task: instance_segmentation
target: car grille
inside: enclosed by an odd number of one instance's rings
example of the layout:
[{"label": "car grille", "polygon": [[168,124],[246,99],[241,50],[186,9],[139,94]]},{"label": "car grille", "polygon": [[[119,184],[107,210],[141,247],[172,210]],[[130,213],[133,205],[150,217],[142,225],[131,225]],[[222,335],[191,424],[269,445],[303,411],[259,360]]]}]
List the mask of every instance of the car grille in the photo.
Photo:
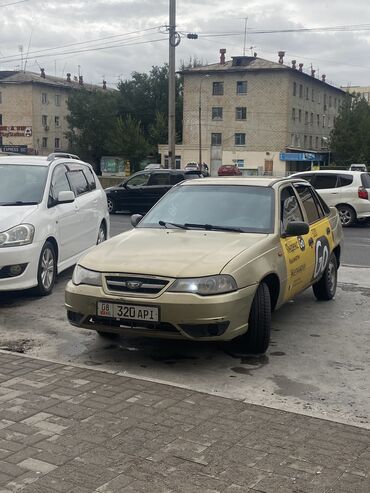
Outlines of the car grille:
[{"label": "car grille", "polygon": [[92,326],[96,326],[101,325],[115,327],[120,328],[141,329],[150,330],[154,332],[158,331],[162,332],[166,332],[179,333],[175,326],[169,323],[161,322],[133,321],[135,320],[117,320],[113,318],[94,316],[90,316],[87,320],[87,324]]},{"label": "car grille", "polygon": [[107,275],[105,278],[107,289],[111,292],[117,292],[129,295],[155,295],[159,293],[169,284],[169,280],[159,278],[135,276],[113,275]]}]

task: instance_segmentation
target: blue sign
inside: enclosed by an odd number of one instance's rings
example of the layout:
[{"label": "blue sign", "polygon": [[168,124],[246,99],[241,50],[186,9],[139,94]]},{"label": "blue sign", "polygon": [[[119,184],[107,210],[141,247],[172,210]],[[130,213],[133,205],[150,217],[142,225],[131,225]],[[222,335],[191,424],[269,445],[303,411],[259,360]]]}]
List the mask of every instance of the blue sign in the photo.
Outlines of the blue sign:
[{"label": "blue sign", "polygon": [[301,152],[303,153],[280,153],[280,160],[283,161],[320,161],[322,160],[322,156],[314,153],[305,153]]}]

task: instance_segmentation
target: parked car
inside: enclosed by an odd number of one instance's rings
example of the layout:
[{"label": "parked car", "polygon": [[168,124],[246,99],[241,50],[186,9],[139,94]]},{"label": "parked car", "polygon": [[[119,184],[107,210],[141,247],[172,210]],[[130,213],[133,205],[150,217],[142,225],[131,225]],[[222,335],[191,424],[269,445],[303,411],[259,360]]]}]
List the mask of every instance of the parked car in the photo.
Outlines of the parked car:
[{"label": "parked car", "polygon": [[370,217],[370,202],[369,198],[370,190],[370,173],[365,172],[353,171],[320,170],[318,171],[311,171],[293,174],[291,177],[300,177],[310,182],[316,189],[328,205],[337,207],[339,212],[342,224],[345,228],[351,226],[358,220],[362,221]]},{"label": "parked car", "polygon": [[109,217],[106,196],[91,166],[81,161],[68,158],[58,158],[51,160],[45,157],[25,157],[20,155],[16,157],[0,157],[0,291],[17,290],[35,287],[39,295],[47,295],[51,293],[58,273],[75,264],[78,258],[91,247],[107,239],[109,235]]},{"label": "parked car", "polygon": [[181,181],[201,177],[201,173],[197,171],[177,170],[171,170],[167,169],[159,170],[158,169],[138,172],[116,186],[107,188],[106,191],[108,203],[108,209],[111,214],[121,211],[127,211],[133,213],[139,212],[144,213],[148,211],[163,195],[175,185]]},{"label": "parked car", "polygon": [[240,348],[250,352],[262,353],[268,348],[271,328],[271,312],[310,286],[318,300],[330,300],[335,296],[341,249],[342,229],[337,209],[327,206],[310,184],[301,179],[243,178],[210,178],[181,182],[162,198],[145,217],[138,215],[131,217],[135,229],[117,236],[97,247],[80,260],[66,289],[65,300],[69,320],[72,325],[97,331],[103,335],[116,334],[176,339],[220,341],[233,339],[240,336]]},{"label": "parked car", "polygon": [[147,164],[144,169],[144,170],[148,171],[147,170],[157,169],[161,169],[164,167],[159,163],[149,163],[151,164]]},{"label": "parked car", "polygon": [[352,171],[359,171],[366,172],[367,170],[367,168],[365,164],[351,164],[349,170]]},{"label": "parked car", "polygon": [[241,170],[239,169],[237,165],[222,165],[218,170],[218,176],[241,176],[242,174]]}]

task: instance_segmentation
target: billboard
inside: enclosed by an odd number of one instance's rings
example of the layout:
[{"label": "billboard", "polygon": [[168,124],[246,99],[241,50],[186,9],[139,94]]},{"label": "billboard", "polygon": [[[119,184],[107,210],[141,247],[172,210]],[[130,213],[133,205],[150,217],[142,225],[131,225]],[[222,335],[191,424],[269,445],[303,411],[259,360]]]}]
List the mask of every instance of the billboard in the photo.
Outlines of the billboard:
[{"label": "billboard", "polygon": [[2,125],[1,127],[0,125],[0,136],[7,137],[32,137],[32,126],[6,126]]}]

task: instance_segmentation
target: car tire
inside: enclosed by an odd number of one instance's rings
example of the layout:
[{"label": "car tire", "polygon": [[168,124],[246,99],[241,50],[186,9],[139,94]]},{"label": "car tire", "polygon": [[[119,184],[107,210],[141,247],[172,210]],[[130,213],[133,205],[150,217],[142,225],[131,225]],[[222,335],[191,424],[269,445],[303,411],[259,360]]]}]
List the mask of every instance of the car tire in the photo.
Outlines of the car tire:
[{"label": "car tire", "polygon": [[56,280],[57,272],[57,258],[54,246],[50,241],[46,241],[41,251],[38,265],[37,278],[37,285],[34,290],[37,295],[41,296],[45,296],[50,295],[52,291]]},{"label": "car tire", "polygon": [[313,290],[314,294],[318,301],[327,301],[333,299],[335,295],[337,286],[337,277],[338,265],[336,257],[334,253],[332,253],[329,259],[329,261],[320,280],[313,284]]},{"label": "car tire", "polygon": [[353,226],[356,220],[356,214],[353,208],[345,204],[343,204],[337,206],[342,226],[344,227],[348,227]]},{"label": "car tire", "polygon": [[101,331],[98,330],[96,331],[99,336],[105,339],[116,339],[120,336],[117,333]]},{"label": "car tire", "polygon": [[114,200],[110,197],[107,198],[108,210],[109,214],[115,214],[116,212],[116,205]]},{"label": "car tire", "polygon": [[248,353],[257,354],[261,354],[265,353],[269,345],[271,329],[271,296],[267,285],[263,281],[259,286],[255,294],[252,304],[249,316],[248,330],[245,335],[243,335],[245,349]]},{"label": "car tire", "polygon": [[98,235],[96,244],[98,245],[99,244],[105,241],[106,241],[107,237],[106,227],[103,221],[100,225]]}]

